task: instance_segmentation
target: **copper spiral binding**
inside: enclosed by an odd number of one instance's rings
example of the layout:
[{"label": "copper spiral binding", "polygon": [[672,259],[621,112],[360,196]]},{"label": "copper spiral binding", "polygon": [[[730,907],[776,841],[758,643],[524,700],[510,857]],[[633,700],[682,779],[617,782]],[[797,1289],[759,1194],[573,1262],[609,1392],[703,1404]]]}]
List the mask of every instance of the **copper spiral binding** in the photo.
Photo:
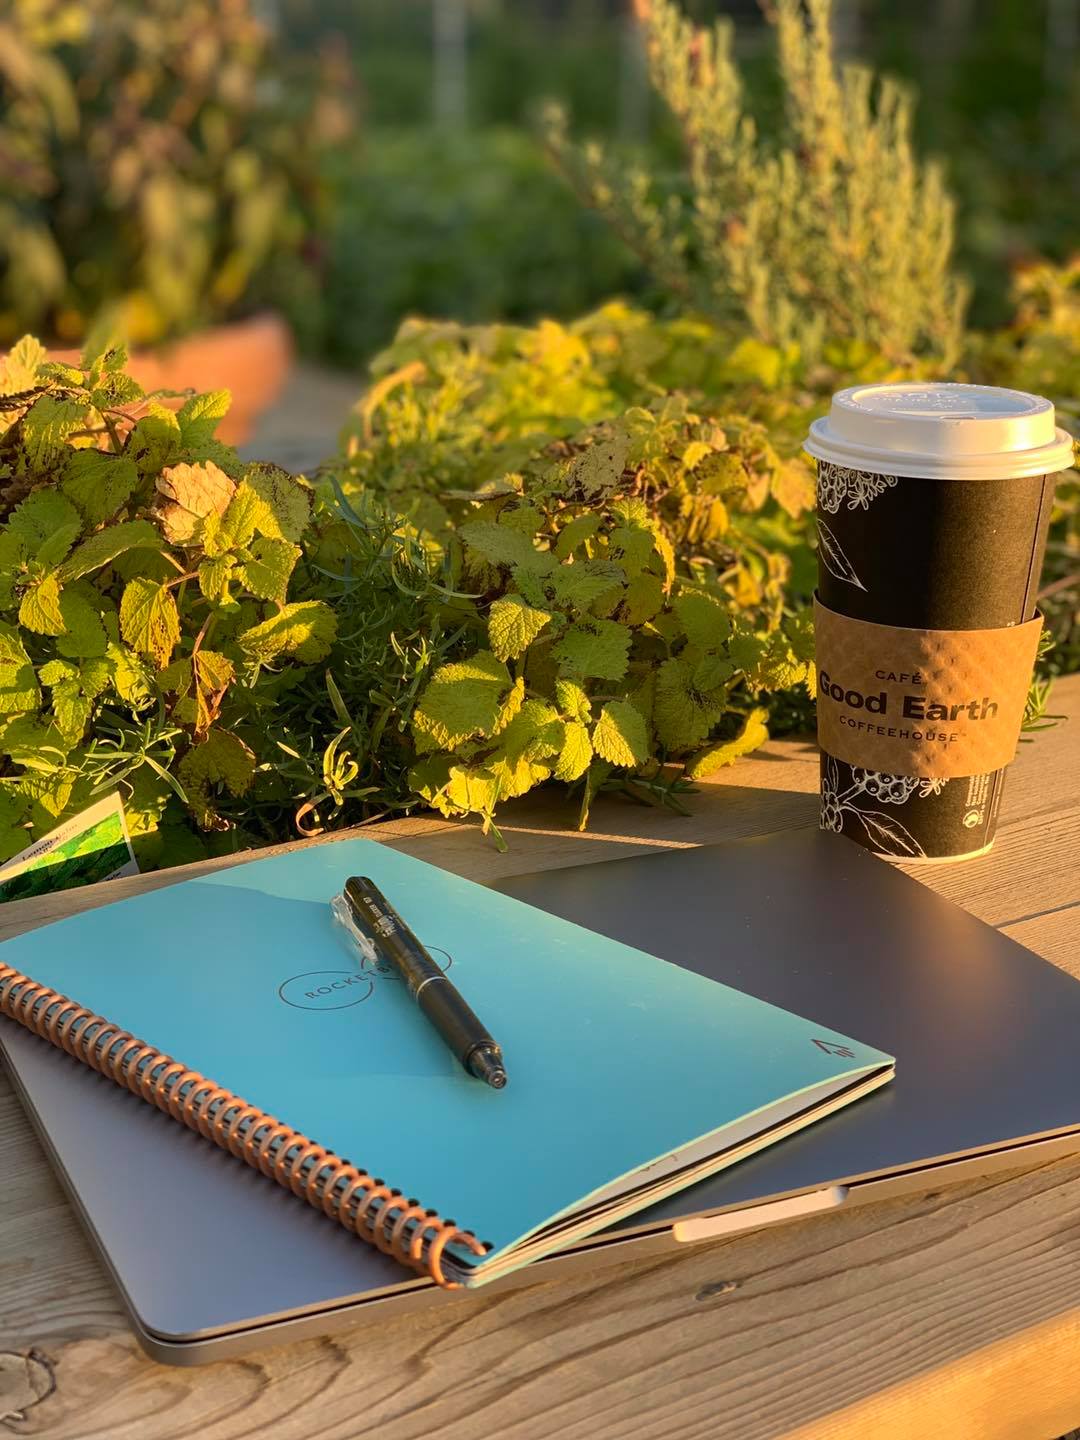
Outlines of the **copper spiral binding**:
[{"label": "copper spiral binding", "polygon": [[443,1288],[460,1288],[443,1271],[443,1254],[449,1244],[461,1246],[481,1257],[488,1249],[470,1233],[380,1181],[201,1074],[186,1067],[66,997],[0,962],[0,1012],[266,1175],[384,1253],[431,1278]]}]

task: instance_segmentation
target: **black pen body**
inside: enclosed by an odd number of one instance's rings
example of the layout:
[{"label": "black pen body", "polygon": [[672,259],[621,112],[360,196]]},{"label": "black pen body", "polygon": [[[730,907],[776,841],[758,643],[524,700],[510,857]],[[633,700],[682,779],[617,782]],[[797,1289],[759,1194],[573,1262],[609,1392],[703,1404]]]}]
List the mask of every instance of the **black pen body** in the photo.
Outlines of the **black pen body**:
[{"label": "black pen body", "polygon": [[406,985],[415,1002],[466,1071],[496,1089],[504,1087],[507,1080],[501,1049],[482,1022],[383,894],[368,877],[350,877],[343,890],[357,926],[393,966]]}]

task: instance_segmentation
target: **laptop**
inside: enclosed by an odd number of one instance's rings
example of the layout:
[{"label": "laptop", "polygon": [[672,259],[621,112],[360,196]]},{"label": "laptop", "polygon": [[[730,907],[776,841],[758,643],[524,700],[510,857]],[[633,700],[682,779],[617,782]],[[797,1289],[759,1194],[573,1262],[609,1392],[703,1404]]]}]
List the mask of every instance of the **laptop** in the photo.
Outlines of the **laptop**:
[{"label": "laptop", "polygon": [[[535,1283],[575,1269],[613,1265],[758,1227],[1080,1151],[1080,1083],[1075,1064],[1075,1038],[1080,1029],[1080,983],[841,836],[804,830],[512,877],[494,888],[871,1043],[898,1057],[894,1083],[817,1125],[565,1251],[515,1273],[489,1289]],[[290,1195],[78,1062],[14,1025],[0,1025],[0,1052],[47,1152],[125,1304],[137,1337],[150,1356],[166,1364],[197,1364],[428,1305],[476,1303],[409,1273]],[[116,1176],[153,1175],[154,1186],[116,1184]]]}]

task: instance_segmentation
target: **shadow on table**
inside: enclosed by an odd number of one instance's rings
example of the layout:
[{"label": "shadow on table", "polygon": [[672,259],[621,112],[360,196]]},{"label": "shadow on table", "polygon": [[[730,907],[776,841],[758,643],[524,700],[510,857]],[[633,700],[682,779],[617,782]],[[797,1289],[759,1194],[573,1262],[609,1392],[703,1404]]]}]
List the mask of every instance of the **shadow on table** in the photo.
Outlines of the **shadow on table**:
[{"label": "shadow on table", "polygon": [[464,822],[423,834],[380,833],[378,825],[367,833],[418,858],[482,882],[509,875],[618,858],[655,849],[686,848],[817,825],[818,792],[723,784],[703,786],[698,794],[685,797],[687,816],[639,802],[623,794],[604,794],[594,803],[587,832],[576,829],[580,801],[555,791],[539,791],[501,808],[497,824],[508,849],[500,854],[493,837],[483,837],[479,823]]}]

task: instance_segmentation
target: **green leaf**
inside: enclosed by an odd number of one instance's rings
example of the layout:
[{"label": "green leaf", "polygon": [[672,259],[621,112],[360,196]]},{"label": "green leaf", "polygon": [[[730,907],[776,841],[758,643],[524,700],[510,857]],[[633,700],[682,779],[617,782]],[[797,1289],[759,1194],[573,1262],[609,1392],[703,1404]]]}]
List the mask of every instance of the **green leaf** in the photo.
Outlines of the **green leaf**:
[{"label": "green leaf", "polygon": [[139,474],[145,476],[156,474],[178,456],[181,448],[179,424],[175,413],[155,400],[148,403],[147,413],[137,423],[128,441],[125,454],[134,463]]},{"label": "green leaf", "polygon": [[519,677],[514,683],[499,709],[492,734],[497,736],[506,728],[521,708],[525,698],[525,677]]},{"label": "green leaf", "polygon": [[642,764],[648,759],[649,749],[647,732],[643,716],[628,700],[615,700],[604,706],[593,728],[591,739],[596,754],[613,765],[626,768]]},{"label": "green leaf", "polygon": [[175,601],[170,591],[163,585],[151,579],[137,577],[126,584],[120,604],[120,630],[125,641],[137,651],[153,659],[159,669],[166,666],[180,636],[180,623]]},{"label": "green leaf", "polygon": [[657,529],[654,536],[654,547],[664,566],[664,580],[665,592],[669,590],[675,578],[676,569],[674,549],[670,541],[661,529]]},{"label": "green leaf", "polygon": [[561,713],[579,721],[585,722],[591,719],[592,711],[591,703],[584,688],[573,680],[560,678],[555,680],[555,691],[556,703]]},{"label": "green leaf", "polygon": [[609,554],[612,559],[621,565],[627,576],[632,578],[644,569],[653,554],[655,538],[651,529],[645,526],[622,525],[614,529],[609,538]]},{"label": "green leaf", "polygon": [[203,445],[212,438],[217,427],[229,410],[232,398],[229,390],[221,389],[190,397],[177,413],[181,442],[185,449],[191,450]]},{"label": "green leaf", "polygon": [[550,553],[537,551],[530,536],[509,526],[501,525],[496,522],[476,520],[468,522],[460,527],[459,534],[471,551],[489,564],[524,568],[539,573],[546,573],[555,564]]},{"label": "green leaf", "polygon": [[420,751],[438,748],[452,749],[474,736],[490,736],[494,733],[511,680],[505,664],[489,651],[481,651],[467,660],[443,665],[437,669],[421,695],[412,715],[412,728]]},{"label": "green leaf", "polygon": [[108,662],[102,657],[87,659],[79,671],[80,683],[84,692],[96,699],[108,686],[111,679],[111,668]]},{"label": "green leaf", "polygon": [[234,797],[241,798],[250,788],[255,774],[255,755],[237,735],[220,728],[214,728],[203,742],[189,750],[178,766],[179,779],[185,790],[189,806],[199,827],[205,830],[228,828],[215,808],[211,786],[222,784]]},{"label": "green leaf", "polygon": [[157,674],[156,680],[157,688],[164,694],[185,695],[191,687],[192,679],[192,661],[190,657],[181,657],[172,661]]},{"label": "green leaf", "polygon": [[57,649],[60,654],[72,658],[85,658],[100,657],[106,655],[107,639],[100,612],[100,603],[96,606],[80,591],[78,585],[64,589],[60,596],[60,609],[64,631],[57,639]]},{"label": "green leaf", "polygon": [[436,807],[449,818],[471,814],[475,814],[490,818],[501,795],[501,778],[486,766],[472,767],[454,764],[449,770],[447,780],[436,803]]},{"label": "green leaf", "polygon": [[123,801],[125,822],[131,838],[149,833],[156,829],[164,813],[167,803],[174,792],[168,781],[150,765],[144,764],[124,778],[123,785],[124,790]]},{"label": "green leaf", "polygon": [[587,727],[579,721],[573,720],[565,722],[563,745],[553,773],[556,779],[569,782],[578,779],[587,769],[593,757],[593,750]]},{"label": "green leaf", "polygon": [[206,599],[217,605],[227,605],[231,599],[229,586],[236,564],[235,558],[230,553],[213,559],[206,559],[200,564],[198,574],[200,590]]},{"label": "green leaf", "polygon": [[24,648],[17,630],[11,626],[0,621],[0,716],[8,716],[37,710],[40,703],[40,692],[34,668]]},{"label": "green leaf", "polygon": [[111,667],[113,684],[118,696],[138,713],[156,700],[156,691],[152,672],[139,655],[119,643],[110,643],[105,655]]},{"label": "green leaf", "polygon": [[64,660],[55,659],[42,665],[38,673],[38,677],[41,683],[51,687],[75,678],[78,674],[78,667]]},{"label": "green leaf", "polygon": [[[19,792],[29,799],[31,807],[30,813],[34,829],[41,832],[51,829],[67,808],[75,787],[75,781],[68,775],[51,772],[32,772],[21,776],[18,783]],[[58,727],[53,726],[48,733],[55,739],[62,738],[58,733]]]},{"label": "green leaf", "polygon": [[301,552],[300,547],[283,539],[260,538],[255,540],[251,546],[252,558],[238,565],[237,574],[250,592],[262,599],[273,600],[284,605],[291,575]]},{"label": "green leaf", "polygon": [[601,760],[594,760],[586,773],[585,782],[579,816],[578,827],[579,831],[584,831],[588,824],[592,803],[609,776],[612,768],[609,763]]},{"label": "green leaf", "polygon": [[700,779],[710,775],[720,768],[732,764],[739,758],[758,748],[768,740],[767,711],[761,708],[754,708],[747,716],[736,735],[727,740],[719,742],[700,752],[686,767],[686,775],[692,779]]},{"label": "green leaf", "polygon": [[37,381],[39,369],[47,357],[45,347],[34,336],[27,334],[14,344],[6,356],[3,367],[3,384],[0,389],[5,394],[20,393],[33,388]]},{"label": "green leaf", "polygon": [[92,698],[82,692],[78,679],[69,679],[61,682],[52,688],[52,710],[54,722],[65,740],[71,745],[77,744],[82,738],[93,707]]},{"label": "green leaf", "polygon": [[29,467],[38,473],[57,469],[66,459],[66,441],[72,432],[82,427],[86,418],[87,408],[85,401],[74,399],[62,399],[47,393],[38,399],[23,418],[21,426],[21,442]]},{"label": "green leaf", "polygon": [[68,747],[58,741],[55,728],[43,723],[37,711],[5,716],[0,723],[0,747],[13,764],[48,774],[65,761]]},{"label": "green leaf", "polygon": [[61,563],[82,530],[81,522],[76,521],[54,531],[44,542],[34,557],[35,564],[45,569],[53,569]]},{"label": "green leaf", "polygon": [[577,548],[595,535],[599,529],[602,522],[601,514],[590,512],[578,516],[568,521],[560,530],[553,552],[560,561],[567,560]]},{"label": "green leaf", "polygon": [[66,582],[86,575],[108,564],[118,556],[130,550],[141,549],[161,550],[162,544],[161,536],[155,526],[145,519],[137,519],[101,529],[80,544],[59,568],[59,578]]},{"label": "green leaf", "polygon": [[660,577],[647,571],[643,571],[631,580],[622,598],[617,613],[618,618],[632,628],[637,628],[653,618],[664,605],[664,586]]},{"label": "green leaf", "polygon": [[595,504],[620,488],[629,448],[627,439],[620,434],[608,439],[600,439],[573,460],[567,470],[563,483],[566,498],[574,503]]},{"label": "green leaf", "polygon": [[58,531],[66,531],[73,525],[81,528],[80,515],[73,503],[53,488],[38,488],[18,505],[8,518],[5,532],[18,539],[23,555],[34,555]]},{"label": "green leaf", "polygon": [[521,758],[540,760],[555,754],[561,749],[564,736],[564,723],[554,708],[545,701],[532,699],[525,702],[499,736],[500,752],[512,761]]},{"label": "green leaf", "polygon": [[511,594],[493,602],[489,613],[488,634],[491,651],[502,661],[519,658],[553,618],[550,612],[530,607],[520,595]]},{"label": "green leaf", "polygon": [[665,660],[658,668],[653,716],[658,739],[665,748],[674,751],[683,751],[698,744],[707,737],[724,712],[727,701],[726,690],[701,692],[694,687],[692,670],[682,658]]},{"label": "green leaf", "polygon": [[297,542],[301,539],[310,519],[312,495],[310,491],[286,471],[272,464],[255,464],[245,471],[244,482],[249,486],[259,503],[255,516],[256,530],[266,538]]},{"label": "green leaf", "polygon": [[572,625],[553,650],[554,657],[558,662],[564,676],[618,680],[625,676],[632,635],[626,626],[611,620],[587,618]]},{"label": "green leaf", "polygon": [[60,589],[56,574],[48,574],[41,581],[24,592],[19,609],[19,622],[24,628],[39,634],[54,636],[62,634],[65,626],[60,606]]},{"label": "green leaf", "polygon": [[689,641],[702,649],[717,649],[724,645],[731,633],[731,621],[729,613],[725,606],[715,599],[701,592],[687,591],[677,596],[673,602],[673,608]]},{"label": "green leaf", "polygon": [[330,650],[337,632],[337,621],[334,612],[323,601],[311,600],[285,605],[277,614],[237,636],[237,643],[250,660],[265,664],[283,656],[293,656],[302,663],[314,663],[325,659]]},{"label": "green leaf", "polygon": [[549,578],[556,602],[583,611],[621,584],[624,577],[621,567],[609,561],[578,561],[571,564],[563,564],[556,567]]},{"label": "green leaf", "polygon": [[442,809],[437,798],[443,790],[449,780],[452,761],[450,756],[443,754],[432,754],[424,757],[411,767],[408,777],[409,787],[429,804],[438,809]]}]

